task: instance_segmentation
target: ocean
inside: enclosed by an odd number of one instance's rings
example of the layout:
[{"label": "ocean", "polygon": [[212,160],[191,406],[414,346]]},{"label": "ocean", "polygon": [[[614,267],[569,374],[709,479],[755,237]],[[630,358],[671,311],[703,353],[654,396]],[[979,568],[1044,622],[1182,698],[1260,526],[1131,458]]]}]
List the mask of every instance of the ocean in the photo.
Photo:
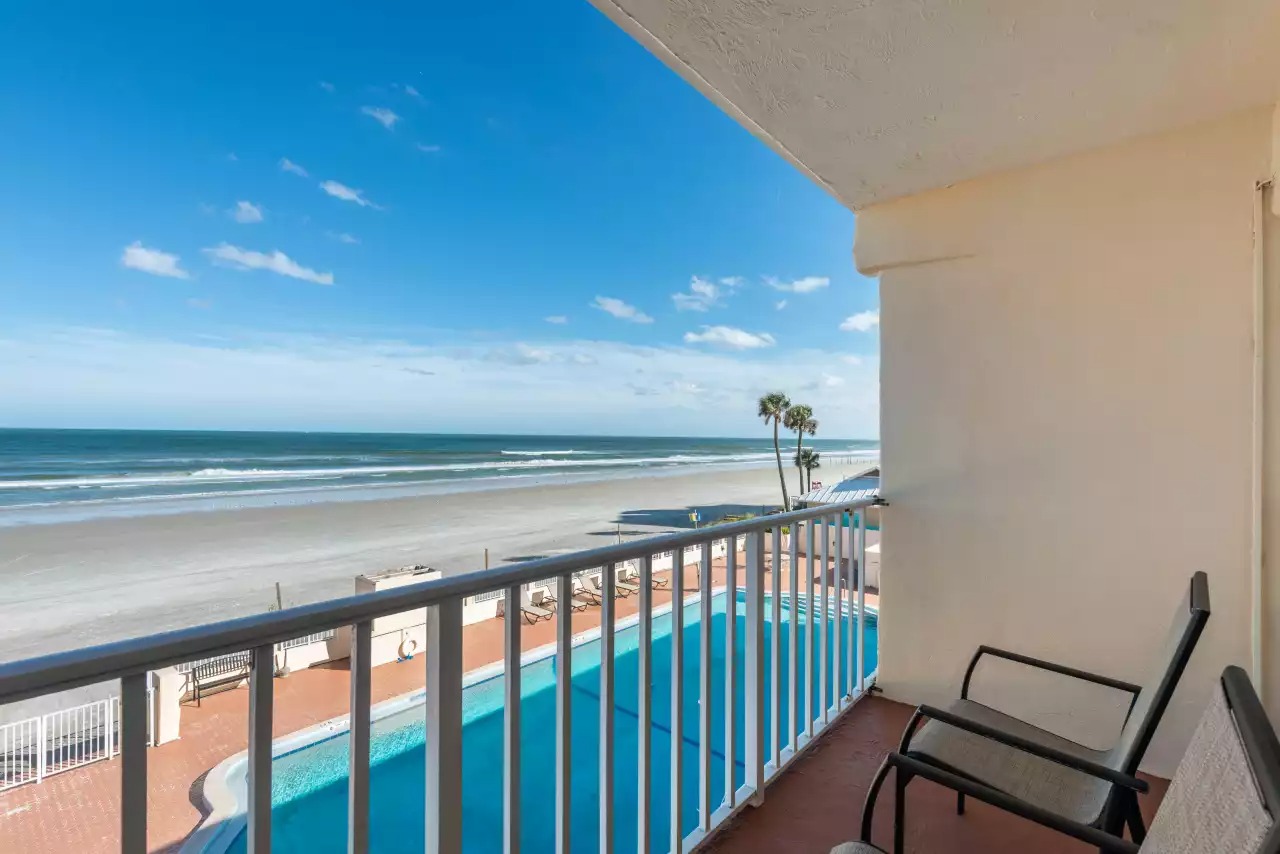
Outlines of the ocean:
[{"label": "ocean", "polygon": [[[696,438],[268,432],[0,429],[0,526],[112,516],[346,500],[364,500],[537,483],[564,482],[688,471],[698,467],[747,467],[773,464],[772,438]],[[829,462],[878,455],[878,442],[807,437],[805,445],[821,452]],[[791,459],[794,437],[783,445],[783,461],[792,479]]]}]

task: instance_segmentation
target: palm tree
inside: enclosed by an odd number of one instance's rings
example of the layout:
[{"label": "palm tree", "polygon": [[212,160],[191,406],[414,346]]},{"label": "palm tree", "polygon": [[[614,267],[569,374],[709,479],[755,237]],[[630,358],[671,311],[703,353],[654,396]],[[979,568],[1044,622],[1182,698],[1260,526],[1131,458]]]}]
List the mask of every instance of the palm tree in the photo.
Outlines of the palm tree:
[{"label": "palm tree", "polygon": [[[813,411],[811,407],[803,404],[796,404],[788,408],[783,417],[783,424],[786,428],[797,432],[797,443],[796,454],[798,460],[803,448],[803,440],[805,435],[815,435],[819,423],[813,419]],[[804,492],[803,470],[797,463],[800,492]]]},{"label": "palm tree", "polygon": [[806,448],[801,450],[796,456],[795,465],[805,471],[806,483],[804,489],[807,493],[812,487],[811,474],[812,469],[816,468],[820,468],[820,453],[811,449]]},{"label": "palm tree", "polygon": [[772,392],[760,397],[758,404],[758,416],[762,418],[766,424],[772,424],[773,430],[773,441],[783,499],[783,510],[789,509],[789,502],[781,460],[779,438],[779,426],[789,409],[790,401],[786,394],[779,392]]}]

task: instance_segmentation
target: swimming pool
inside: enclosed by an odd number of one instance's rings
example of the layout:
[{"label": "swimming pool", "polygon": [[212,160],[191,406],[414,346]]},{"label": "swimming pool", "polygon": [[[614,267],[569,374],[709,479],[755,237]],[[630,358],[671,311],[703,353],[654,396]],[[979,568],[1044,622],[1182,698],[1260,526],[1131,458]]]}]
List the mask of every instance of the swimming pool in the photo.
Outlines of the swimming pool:
[{"label": "swimming pool", "polygon": [[[275,852],[344,851],[346,846],[348,736],[344,729],[273,759],[272,840]],[[393,710],[374,721],[371,734],[370,850],[382,854],[423,851],[424,727],[421,695],[388,704]],[[466,686],[463,696],[463,850],[477,854],[502,851],[503,679],[500,675]],[[555,655],[549,655],[522,667],[522,849],[532,851],[554,850]],[[598,830],[599,638],[576,645],[572,659],[572,850],[596,851]],[[636,851],[638,627],[619,627],[615,635],[614,816],[616,851]],[[669,612],[654,614],[652,654],[652,851],[667,851],[670,766],[670,707],[671,617]],[[695,600],[684,605],[683,784],[685,834],[696,830],[699,763],[700,604]],[[712,653],[712,809],[720,805],[724,788],[724,707],[726,594],[713,596]],[[736,605],[736,756],[735,788],[745,781],[744,668],[745,654],[745,598],[740,591]],[[798,654],[802,673],[815,671],[819,662],[806,663],[810,623],[803,605],[794,610],[782,599],[780,682],[789,686],[790,621],[797,618],[800,639]],[[243,815],[213,829],[203,842],[204,851],[245,852]],[[875,613],[868,613],[861,633],[866,674],[875,671],[877,659],[877,630]],[[766,756],[772,756],[772,713],[775,707],[766,677]],[[771,673],[771,606],[765,605],[765,674]],[[826,625],[829,649],[834,647],[834,612]],[[786,701],[781,706],[784,745],[789,731]],[[243,760],[227,772],[228,779],[244,775]],[[842,634],[856,622],[856,615],[844,614]],[[804,709],[802,683],[797,707]],[[847,678],[842,662],[841,693]],[[814,709],[819,708],[814,680]]]}]

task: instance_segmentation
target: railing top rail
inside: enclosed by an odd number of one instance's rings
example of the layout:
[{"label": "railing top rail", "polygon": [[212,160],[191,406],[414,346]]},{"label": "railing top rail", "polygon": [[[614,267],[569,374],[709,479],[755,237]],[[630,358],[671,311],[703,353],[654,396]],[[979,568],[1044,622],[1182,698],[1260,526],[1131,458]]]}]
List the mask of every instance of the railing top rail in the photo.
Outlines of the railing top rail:
[{"label": "railing top rail", "polygon": [[641,558],[658,552],[791,524],[835,513],[884,504],[877,496],[815,507],[527,561],[505,567],[470,572],[373,593],[352,596],[7,663],[0,665],[0,704],[79,687],[197,659],[235,652],[390,614],[426,607],[452,598],[561,575],[582,569]]}]

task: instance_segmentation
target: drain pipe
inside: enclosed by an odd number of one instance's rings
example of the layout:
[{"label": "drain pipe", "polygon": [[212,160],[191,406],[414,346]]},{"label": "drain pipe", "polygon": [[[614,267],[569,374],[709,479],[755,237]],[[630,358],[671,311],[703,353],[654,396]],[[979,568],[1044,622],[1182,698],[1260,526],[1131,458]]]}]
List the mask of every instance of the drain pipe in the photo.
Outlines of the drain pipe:
[{"label": "drain pipe", "polygon": [[1265,226],[1264,216],[1266,195],[1273,182],[1269,180],[1256,183],[1253,204],[1253,315],[1252,416],[1252,453],[1250,578],[1251,676],[1255,687],[1262,696],[1266,696],[1263,685],[1264,667],[1264,604],[1263,503],[1265,427]]}]

